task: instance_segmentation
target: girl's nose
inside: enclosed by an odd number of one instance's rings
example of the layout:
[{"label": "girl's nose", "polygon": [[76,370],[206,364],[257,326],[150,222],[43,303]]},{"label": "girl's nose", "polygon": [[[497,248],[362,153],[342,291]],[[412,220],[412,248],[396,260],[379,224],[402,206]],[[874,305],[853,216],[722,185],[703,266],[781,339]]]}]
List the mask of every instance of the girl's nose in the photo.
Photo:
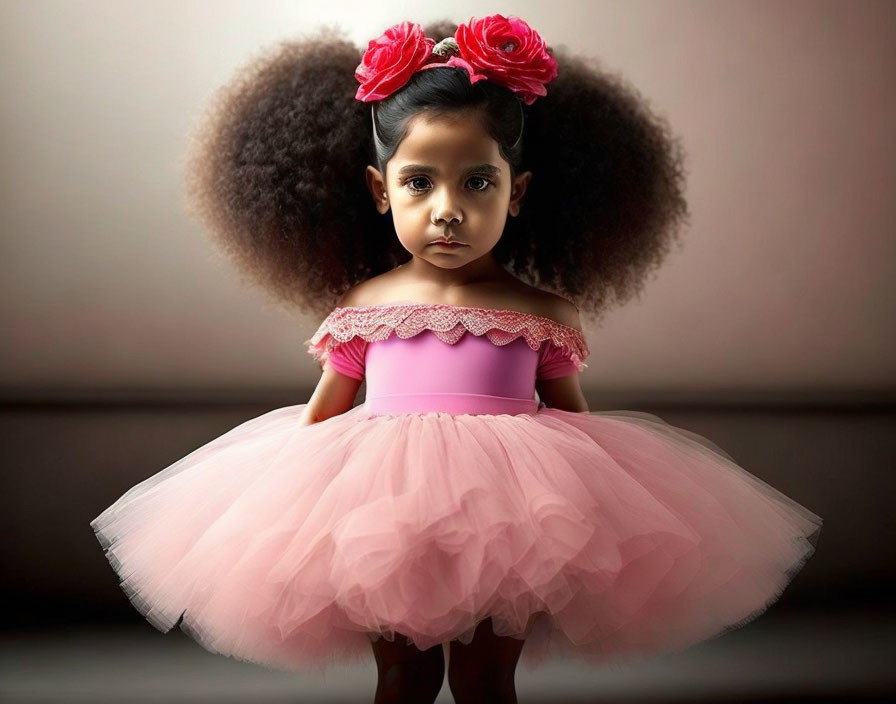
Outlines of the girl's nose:
[{"label": "girl's nose", "polygon": [[435,225],[442,221],[449,223],[460,224],[463,219],[462,212],[450,196],[444,195],[433,207],[431,214],[431,222]]},{"label": "girl's nose", "polygon": [[433,225],[438,225],[440,221],[459,225],[464,219],[463,212],[457,202],[457,195],[450,188],[443,184],[435,193],[432,193],[432,211],[429,216],[429,218]]}]

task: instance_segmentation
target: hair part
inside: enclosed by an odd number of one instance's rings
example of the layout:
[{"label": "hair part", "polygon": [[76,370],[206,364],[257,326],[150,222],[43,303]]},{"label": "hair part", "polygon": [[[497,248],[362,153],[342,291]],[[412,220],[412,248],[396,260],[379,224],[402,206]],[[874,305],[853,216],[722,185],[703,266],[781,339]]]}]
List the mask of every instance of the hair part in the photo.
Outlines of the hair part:
[{"label": "hair part", "polygon": [[382,100],[371,103],[373,152],[370,158],[381,173],[385,174],[386,165],[393,156],[408,132],[411,120],[420,115],[436,117],[468,113],[476,114],[489,136],[497,142],[501,156],[510,166],[512,179],[516,177],[522,158],[524,118],[522,102],[506,87],[484,80],[471,84],[468,71],[460,67],[440,67],[416,72],[401,89]]}]

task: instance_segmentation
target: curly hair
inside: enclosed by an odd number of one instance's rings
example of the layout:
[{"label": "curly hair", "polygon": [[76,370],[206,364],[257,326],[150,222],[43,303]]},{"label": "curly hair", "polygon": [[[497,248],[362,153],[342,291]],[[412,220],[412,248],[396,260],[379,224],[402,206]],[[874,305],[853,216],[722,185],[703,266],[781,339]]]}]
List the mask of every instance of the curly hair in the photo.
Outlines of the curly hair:
[{"label": "curly hair", "polygon": [[[509,218],[493,256],[505,269],[530,284],[559,294],[576,303],[582,314],[594,318],[612,304],[622,304],[640,293],[647,275],[663,261],[688,214],[684,191],[684,151],[665,120],[653,114],[644,98],[622,78],[602,70],[595,59],[574,55],[562,46],[548,49],[560,66],[557,78],[547,86],[547,94],[526,107],[507,89],[481,80],[472,86],[463,68],[417,72],[404,87],[376,105],[377,142],[374,138],[370,105],[353,98],[358,86],[353,74],[364,53],[335,29],[324,27],[315,34],[284,42],[254,58],[217,91],[193,133],[185,170],[188,209],[203,222],[218,247],[231,259],[244,278],[281,302],[325,316],[346,289],[411,259],[398,240],[389,216],[377,213],[363,173],[367,163],[383,168],[405,133],[410,118],[422,111],[481,110],[485,125],[515,173],[526,170],[534,172],[519,217]],[[424,27],[425,35],[437,39],[454,34],[457,24],[442,20]]]}]

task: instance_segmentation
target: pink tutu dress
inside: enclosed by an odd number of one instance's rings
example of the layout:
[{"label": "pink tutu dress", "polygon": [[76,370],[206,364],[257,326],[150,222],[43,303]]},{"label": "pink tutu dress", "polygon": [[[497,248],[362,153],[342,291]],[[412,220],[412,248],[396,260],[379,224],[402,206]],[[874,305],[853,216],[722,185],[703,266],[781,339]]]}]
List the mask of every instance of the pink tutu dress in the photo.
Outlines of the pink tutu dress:
[{"label": "pink tutu dress", "polygon": [[335,663],[372,659],[371,640],[403,634],[421,650],[455,639],[468,644],[478,623],[490,616],[495,634],[526,639],[520,661],[529,670],[551,657],[572,656],[603,665],[681,649],[744,624],[768,609],[814,551],[823,519],[743,469],[709,440],[640,411],[570,412],[546,407],[535,399],[535,381],[580,372],[589,353],[583,333],[544,317],[511,311],[419,302],[335,308],[308,342],[309,352],[326,366],[367,383],[365,403],[309,427],[297,424],[306,404],[283,407],[244,422],[130,489],[90,523],[129,599],[163,633],[177,625],[208,650],[275,669],[320,671]]}]

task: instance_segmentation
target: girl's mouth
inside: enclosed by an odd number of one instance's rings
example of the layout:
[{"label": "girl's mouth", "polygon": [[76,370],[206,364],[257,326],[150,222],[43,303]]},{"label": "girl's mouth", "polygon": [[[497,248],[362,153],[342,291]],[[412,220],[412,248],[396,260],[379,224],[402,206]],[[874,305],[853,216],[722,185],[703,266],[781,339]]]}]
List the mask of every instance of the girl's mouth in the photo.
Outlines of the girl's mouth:
[{"label": "girl's mouth", "polygon": [[457,248],[462,247],[467,245],[457,242],[444,242],[438,241],[431,243],[437,246],[447,248]]}]

